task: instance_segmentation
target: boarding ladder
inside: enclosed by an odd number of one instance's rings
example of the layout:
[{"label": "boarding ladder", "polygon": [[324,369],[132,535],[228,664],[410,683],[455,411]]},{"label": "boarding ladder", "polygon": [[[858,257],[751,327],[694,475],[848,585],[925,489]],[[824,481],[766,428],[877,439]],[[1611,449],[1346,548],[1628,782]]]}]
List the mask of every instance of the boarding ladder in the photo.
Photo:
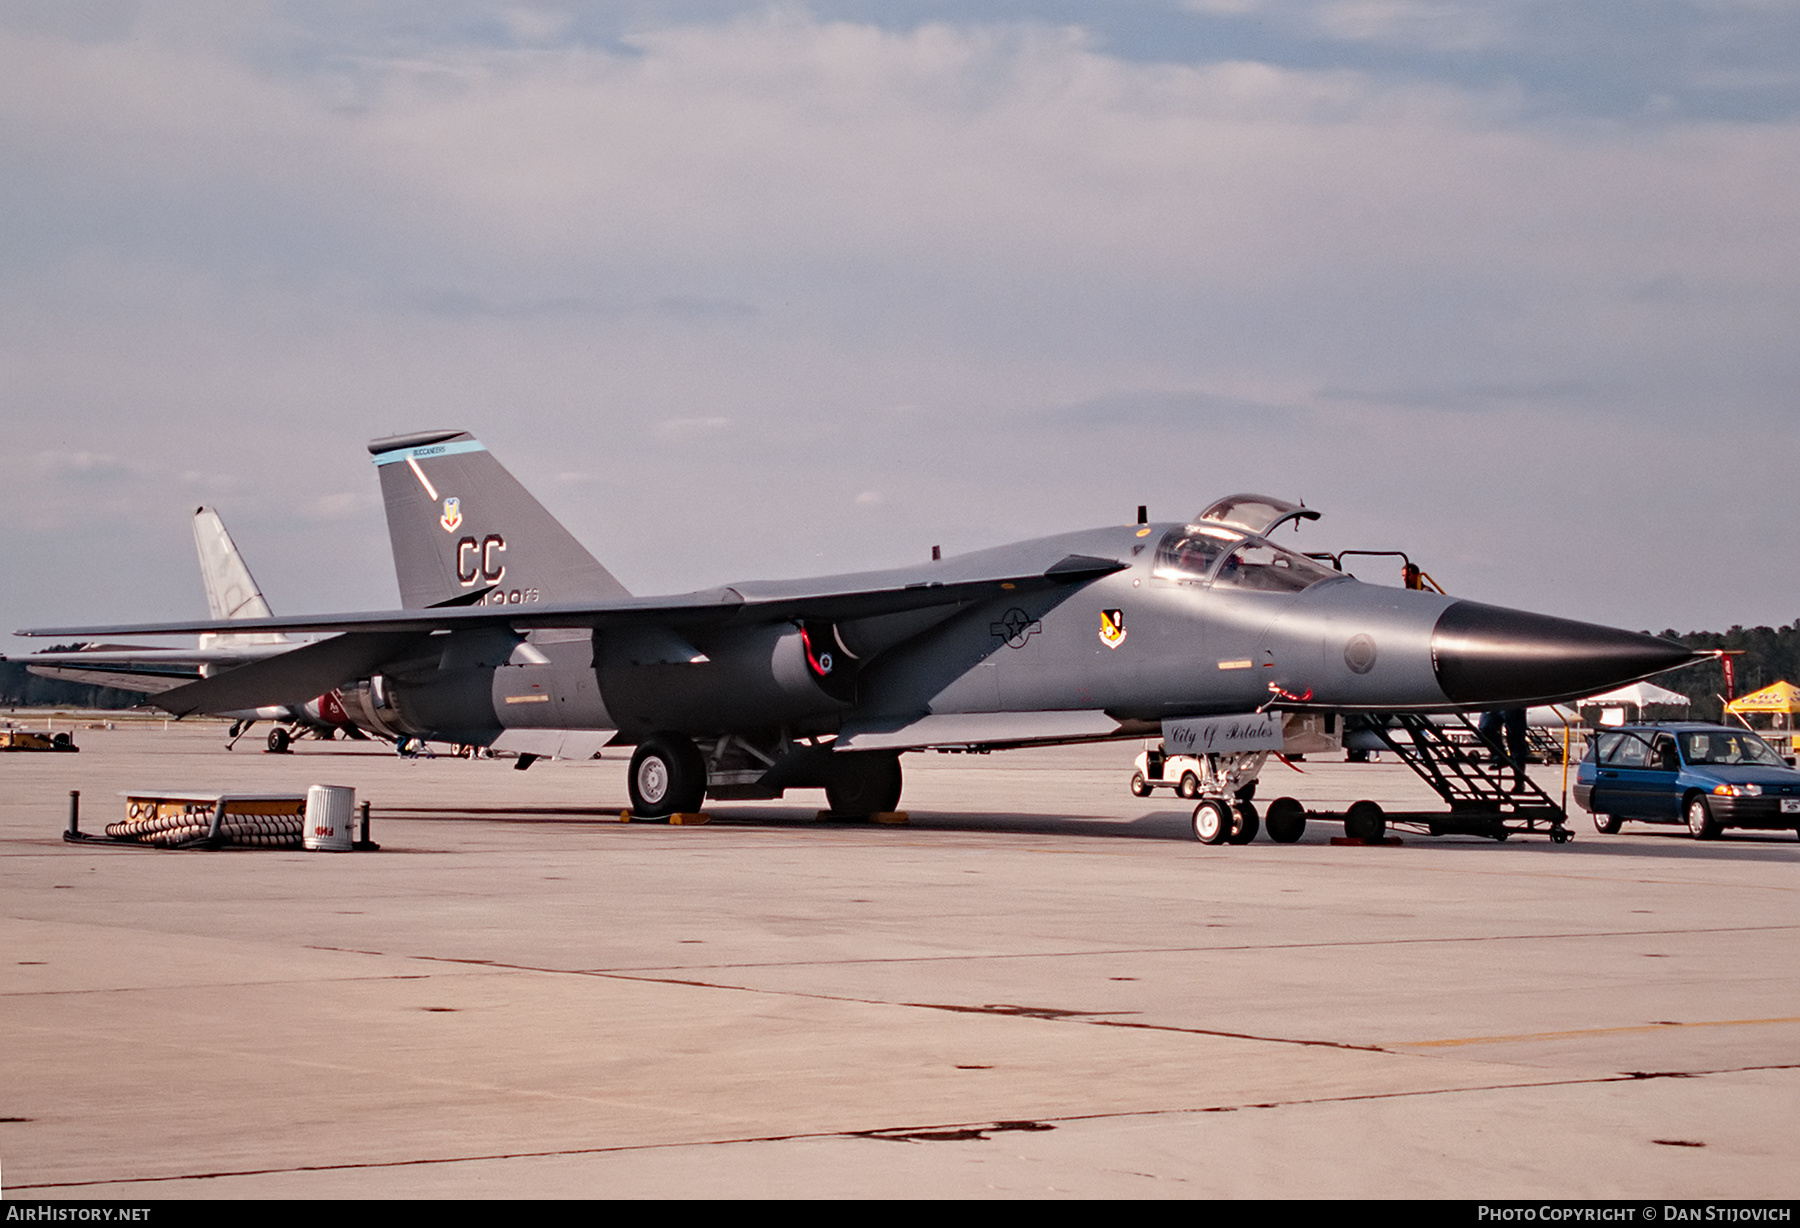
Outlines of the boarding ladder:
[{"label": "boarding ladder", "polygon": [[[1423,714],[1399,713],[1369,721],[1369,726],[1386,747],[1422,779],[1450,806],[1450,813],[1387,814],[1387,822],[1425,828],[1431,835],[1468,834],[1503,840],[1513,832],[1546,831],[1557,844],[1570,839],[1564,808],[1526,775],[1515,792],[1503,749],[1481,734],[1465,715],[1455,717],[1456,724],[1442,726]],[[1486,747],[1490,752],[1485,763],[1476,761],[1465,749],[1470,743]],[[1461,746],[1449,736],[1453,728],[1468,740]]]}]

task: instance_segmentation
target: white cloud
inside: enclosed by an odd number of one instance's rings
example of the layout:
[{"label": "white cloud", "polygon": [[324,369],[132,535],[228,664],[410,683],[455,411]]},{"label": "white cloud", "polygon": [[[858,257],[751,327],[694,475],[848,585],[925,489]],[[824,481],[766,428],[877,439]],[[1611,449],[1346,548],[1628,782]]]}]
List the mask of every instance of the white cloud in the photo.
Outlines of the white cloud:
[{"label": "white cloud", "polygon": [[1429,48],[1438,51],[1468,51],[1491,48],[1509,42],[1510,27],[1505,5],[1470,3],[1465,0],[1329,0],[1313,9],[1313,18],[1321,30],[1340,38]]}]

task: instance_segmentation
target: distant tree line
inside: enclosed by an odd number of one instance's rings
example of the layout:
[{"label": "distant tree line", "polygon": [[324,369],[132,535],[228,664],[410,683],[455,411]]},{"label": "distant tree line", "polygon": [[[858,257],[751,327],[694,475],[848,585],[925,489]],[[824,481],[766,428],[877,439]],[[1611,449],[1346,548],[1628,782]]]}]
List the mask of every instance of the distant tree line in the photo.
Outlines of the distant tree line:
[{"label": "distant tree line", "polygon": [[[1735,657],[1736,696],[1740,697],[1778,681],[1800,682],[1800,618],[1794,624],[1780,628],[1734,626],[1724,633],[1702,631],[1678,633],[1671,629],[1661,632],[1662,636],[1702,650],[1733,650],[1742,654]],[[1694,719],[1717,720],[1723,716],[1724,675],[1720,661],[1713,659],[1679,669],[1656,679],[1659,684],[1688,695],[1692,702],[1689,712]]]}]

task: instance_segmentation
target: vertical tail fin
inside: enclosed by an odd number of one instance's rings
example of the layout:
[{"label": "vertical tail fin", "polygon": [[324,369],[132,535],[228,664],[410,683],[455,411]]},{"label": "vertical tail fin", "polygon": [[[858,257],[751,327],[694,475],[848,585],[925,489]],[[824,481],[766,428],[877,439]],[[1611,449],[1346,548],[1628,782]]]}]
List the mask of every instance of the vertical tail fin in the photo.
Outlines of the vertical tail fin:
[{"label": "vertical tail fin", "polygon": [[484,604],[521,604],[620,599],[630,594],[471,434],[458,431],[433,431],[374,440],[368,445],[378,468],[403,606],[410,608],[444,605],[489,590]]},{"label": "vertical tail fin", "polygon": [[[212,618],[218,620],[271,617],[270,608],[218,514],[211,508],[203,506],[195,510],[193,528],[202,578]],[[278,633],[209,634],[201,637],[201,647],[223,648],[260,644],[282,644],[292,642],[288,636]]]}]

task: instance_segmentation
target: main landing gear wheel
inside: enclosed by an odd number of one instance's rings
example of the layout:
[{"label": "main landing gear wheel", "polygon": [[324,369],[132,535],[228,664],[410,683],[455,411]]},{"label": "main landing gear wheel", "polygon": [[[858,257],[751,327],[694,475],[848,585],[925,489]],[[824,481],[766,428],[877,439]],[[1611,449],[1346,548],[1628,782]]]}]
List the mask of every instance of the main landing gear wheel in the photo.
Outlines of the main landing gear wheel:
[{"label": "main landing gear wheel", "polygon": [[1719,825],[1712,819],[1709,807],[1704,797],[1696,795],[1689,800],[1686,810],[1686,819],[1689,832],[1696,840],[1709,840],[1718,836],[1721,830]]},{"label": "main landing gear wheel", "polygon": [[895,811],[904,785],[898,752],[849,752],[832,756],[833,776],[826,785],[828,809],[833,815],[862,815]]},{"label": "main landing gear wheel", "polygon": [[1182,775],[1177,788],[1178,795],[1182,798],[1190,800],[1198,796],[1200,784],[1198,777],[1193,772],[1187,772]]},{"label": "main landing gear wheel", "polygon": [[697,811],[704,802],[706,771],[704,758],[691,741],[680,734],[656,734],[637,746],[630,764],[628,783],[633,815],[652,818]]},{"label": "main landing gear wheel", "polygon": [[1202,844],[1215,845],[1223,843],[1230,837],[1235,820],[1226,804],[1221,800],[1209,798],[1200,802],[1196,807],[1192,819],[1192,828],[1195,836]]},{"label": "main landing gear wheel", "polygon": [[1152,790],[1142,773],[1134,772],[1130,784],[1130,790],[1132,795],[1140,798],[1147,797],[1151,794]]},{"label": "main landing gear wheel", "polygon": [[1305,834],[1306,816],[1304,806],[1292,797],[1281,797],[1270,804],[1265,821],[1270,839],[1279,843],[1295,843]]},{"label": "main landing gear wheel", "polygon": [[1596,812],[1592,816],[1592,821],[1596,831],[1603,834],[1615,834],[1619,832],[1622,822],[1617,816],[1609,815]]},{"label": "main landing gear wheel", "polygon": [[270,730],[267,739],[267,748],[270,753],[287,753],[290,748],[290,736],[287,730],[282,728],[275,728]]},{"label": "main landing gear wheel", "polygon": [[1346,814],[1344,822],[1346,835],[1370,843],[1378,842],[1383,839],[1386,829],[1385,818],[1380,806],[1371,801],[1363,800],[1352,804]]},{"label": "main landing gear wheel", "polygon": [[1227,842],[1233,845],[1242,845],[1252,843],[1261,827],[1256,807],[1248,801],[1238,801],[1233,808],[1234,821]]}]

